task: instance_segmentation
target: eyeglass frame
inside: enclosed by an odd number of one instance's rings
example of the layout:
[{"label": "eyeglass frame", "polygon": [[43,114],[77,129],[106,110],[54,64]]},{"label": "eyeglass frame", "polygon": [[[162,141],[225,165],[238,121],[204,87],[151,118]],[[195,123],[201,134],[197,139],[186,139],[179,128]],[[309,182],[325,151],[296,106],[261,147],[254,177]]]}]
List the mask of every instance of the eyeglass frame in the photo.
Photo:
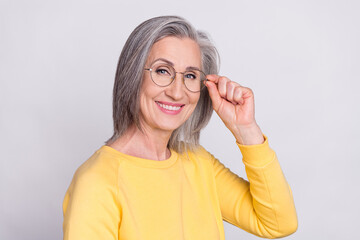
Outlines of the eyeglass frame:
[{"label": "eyeglass frame", "polygon": [[[175,75],[170,78],[172,78],[171,82],[168,84],[163,86],[158,84],[154,81],[152,76],[153,68],[144,68],[144,70],[146,70],[150,72],[150,75],[151,79],[157,86],[162,87],[166,87],[170,85],[174,82],[177,73],[182,74],[182,80],[187,90],[194,93],[201,92],[207,84],[203,83],[203,87],[201,87],[199,91],[193,91],[189,89],[185,83],[185,81],[184,74],[187,72],[176,72],[175,68],[172,66],[168,64],[165,64],[170,67],[174,70]],[[206,75],[202,70],[198,69],[194,69],[194,70],[198,71],[204,75],[205,77],[205,82],[209,80],[208,79],[207,80]],[[202,82],[202,80],[200,80],[200,85]]]}]

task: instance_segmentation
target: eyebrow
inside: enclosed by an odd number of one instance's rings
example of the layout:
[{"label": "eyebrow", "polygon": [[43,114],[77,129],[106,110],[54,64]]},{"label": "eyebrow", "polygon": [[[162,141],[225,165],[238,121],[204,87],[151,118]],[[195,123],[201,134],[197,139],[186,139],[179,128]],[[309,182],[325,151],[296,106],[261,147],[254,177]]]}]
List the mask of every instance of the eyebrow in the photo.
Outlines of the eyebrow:
[{"label": "eyebrow", "polygon": [[[158,61],[162,61],[172,66],[173,67],[174,67],[174,63],[164,58],[158,58],[151,62],[151,66],[152,65],[156,62]],[[186,69],[186,71],[191,70],[197,70],[201,71],[202,70],[197,67],[192,66],[188,66]]]}]

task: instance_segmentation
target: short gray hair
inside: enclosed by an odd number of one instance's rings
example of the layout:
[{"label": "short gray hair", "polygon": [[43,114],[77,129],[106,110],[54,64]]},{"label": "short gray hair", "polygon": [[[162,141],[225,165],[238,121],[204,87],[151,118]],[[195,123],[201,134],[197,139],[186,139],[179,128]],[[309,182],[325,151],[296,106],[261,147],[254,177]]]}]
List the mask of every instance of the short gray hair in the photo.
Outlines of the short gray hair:
[{"label": "short gray hair", "polygon": [[[187,21],[183,18],[178,16],[160,16],[148,20],[142,23],[131,33],[122,50],[118,63],[115,79],[113,93],[113,112],[114,134],[106,143],[109,144],[124,134],[129,127],[134,124],[141,130],[139,115],[140,107],[139,99],[143,76],[144,67],[151,49],[154,43],[166,37],[171,36],[182,38],[187,37],[197,42],[200,48],[202,60],[202,69],[205,74],[217,74],[219,66],[219,55],[215,47],[206,33],[197,30]],[[194,150],[199,144],[200,132],[207,124],[211,117],[213,111],[212,104],[208,91],[205,87],[201,92],[199,100],[195,109],[189,119],[173,132],[168,143],[168,147],[178,152],[183,152],[187,149]]]}]

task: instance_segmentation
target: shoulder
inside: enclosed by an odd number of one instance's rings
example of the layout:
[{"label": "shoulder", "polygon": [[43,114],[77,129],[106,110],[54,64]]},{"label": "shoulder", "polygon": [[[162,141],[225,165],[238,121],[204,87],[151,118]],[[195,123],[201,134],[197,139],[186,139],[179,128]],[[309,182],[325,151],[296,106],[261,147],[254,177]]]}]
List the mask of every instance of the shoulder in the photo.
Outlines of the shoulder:
[{"label": "shoulder", "polygon": [[212,156],[202,145],[198,145],[196,146],[191,150],[188,151],[192,154],[194,154],[201,157],[207,157]]},{"label": "shoulder", "polygon": [[79,187],[89,189],[95,189],[101,187],[102,189],[104,185],[117,185],[119,162],[115,157],[102,150],[102,148],[100,148],[87,160],[77,169],[72,180],[72,187]]},{"label": "shoulder", "polygon": [[[99,149],[86,161],[77,169],[70,185],[65,195],[63,202],[63,210],[64,220],[63,224],[64,234],[64,239],[79,239],[79,237],[85,239],[100,239],[99,234],[103,237],[109,233],[109,229],[117,229],[113,226],[118,224],[121,208],[118,197],[118,186],[117,182],[118,176],[118,161],[112,156]],[[111,239],[107,237],[105,239]]]},{"label": "shoulder", "polygon": [[207,164],[213,164],[215,160],[215,157],[202,146],[200,145],[196,145],[198,146],[194,146],[190,149],[187,149],[185,152],[180,154],[182,157],[183,158],[187,158],[192,161],[195,161]]}]

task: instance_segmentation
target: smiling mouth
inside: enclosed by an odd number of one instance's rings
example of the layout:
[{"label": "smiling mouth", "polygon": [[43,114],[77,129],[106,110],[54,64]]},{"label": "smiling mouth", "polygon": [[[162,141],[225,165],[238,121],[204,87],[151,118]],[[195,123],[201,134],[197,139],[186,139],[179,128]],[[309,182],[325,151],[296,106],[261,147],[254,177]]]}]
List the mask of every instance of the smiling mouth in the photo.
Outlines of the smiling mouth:
[{"label": "smiling mouth", "polygon": [[184,106],[186,105],[182,104],[170,104],[172,105],[162,103],[157,101],[156,100],[157,105],[166,110],[171,111],[177,111],[179,110]]}]

